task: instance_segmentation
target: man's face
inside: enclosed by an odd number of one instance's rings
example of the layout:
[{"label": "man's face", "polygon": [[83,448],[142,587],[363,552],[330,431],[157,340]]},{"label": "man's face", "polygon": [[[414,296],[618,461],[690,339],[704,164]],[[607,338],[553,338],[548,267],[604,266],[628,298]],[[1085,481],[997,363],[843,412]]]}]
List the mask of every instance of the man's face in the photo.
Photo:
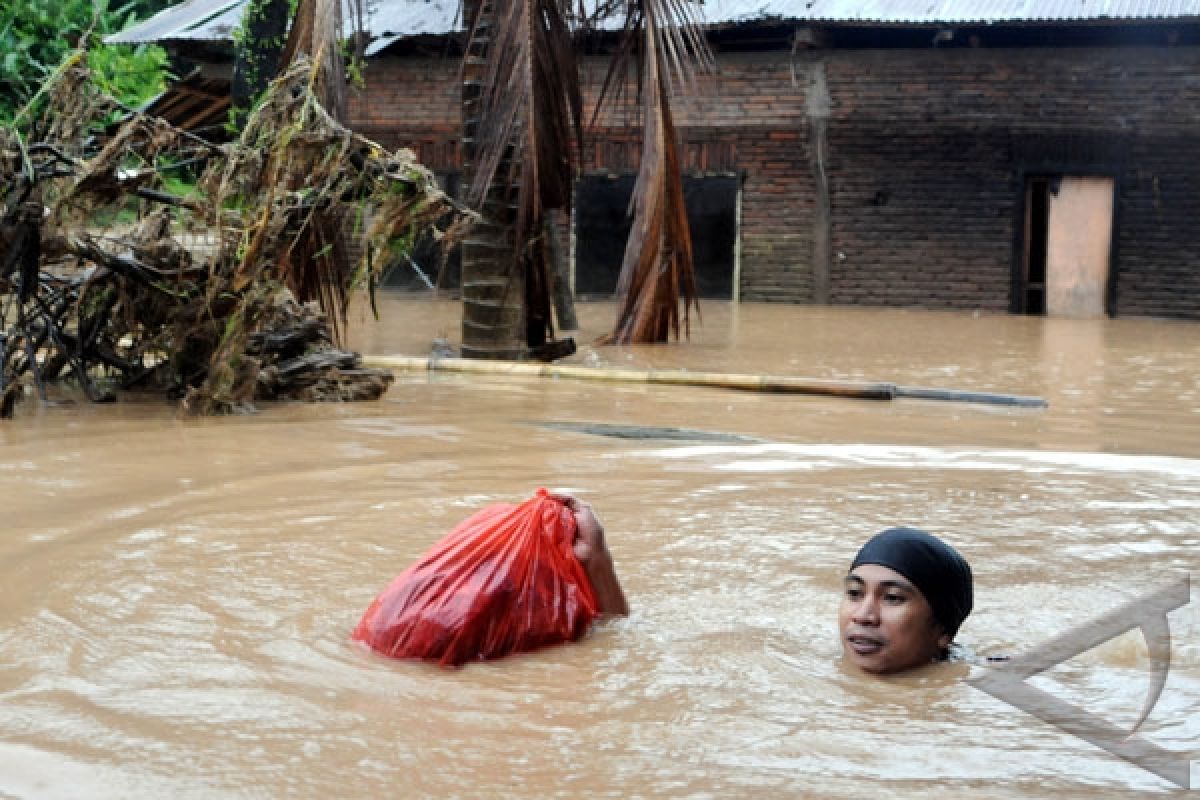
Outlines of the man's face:
[{"label": "man's face", "polygon": [[839,610],[839,628],[845,657],[864,671],[878,674],[896,672],[931,662],[950,642],[941,625],[935,622],[930,605],[922,593],[900,574],[889,568],[878,565],[865,564],[854,568],[846,578],[843,598]]}]

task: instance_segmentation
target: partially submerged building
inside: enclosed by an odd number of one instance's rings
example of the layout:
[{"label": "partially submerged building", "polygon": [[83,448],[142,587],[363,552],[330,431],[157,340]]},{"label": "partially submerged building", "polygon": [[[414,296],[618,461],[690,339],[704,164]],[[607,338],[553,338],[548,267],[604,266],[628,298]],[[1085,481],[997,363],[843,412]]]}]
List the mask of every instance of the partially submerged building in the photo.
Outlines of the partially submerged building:
[{"label": "partially submerged building", "polygon": [[[755,301],[906,306],[1080,316],[1107,314],[1200,318],[1200,0],[1082,0],[1039,2],[988,0],[708,0],[703,6],[719,68],[676,105],[703,294]],[[457,8],[453,0],[379,0],[371,16],[366,89],[352,102],[353,127],[390,146],[409,146],[453,187],[460,164],[460,87],[456,49]],[[589,136],[572,225],[576,290],[592,296],[612,292],[620,257],[625,206],[638,158],[637,120],[629,106],[606,109]],[[123,42],[157,41],[178,54],[208,65],[211,76],[228,69],[229,38],[242,4],[225,0],[191,0],[110,39]],[[584,58],[592,100],[608,60],[599,52]]]}]

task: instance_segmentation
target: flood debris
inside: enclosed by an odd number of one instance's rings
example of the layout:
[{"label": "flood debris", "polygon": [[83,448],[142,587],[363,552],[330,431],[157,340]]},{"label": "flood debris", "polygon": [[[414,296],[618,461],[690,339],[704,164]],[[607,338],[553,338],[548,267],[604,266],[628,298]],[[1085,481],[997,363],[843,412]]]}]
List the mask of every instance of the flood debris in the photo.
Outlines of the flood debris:
[{"label": "flood debris", "polygon": [[20,398],[34,391],[46,400],[48,384],[74,380],[93,401],[111,400],[126,389],[163,392],[192,414],[244,411],[265,400],[345,401],[379,398],[393,378],[389,370],[363,367],[359,355],[339,350],[352,291],[373,288],[379,269],[423,232],[450,244],[470,222],[464,213],[450,213],[453,224],[441,231],[434,226],[455,208],[409,150],[390,152],[336,122],[316,99],[312,63],[302,56],[274,82],[233,143],[216,147],[159,119],[124,108],[91,86],[82,58],[66,61],[13,126],[0,130],[0,417],[11,417]]}]

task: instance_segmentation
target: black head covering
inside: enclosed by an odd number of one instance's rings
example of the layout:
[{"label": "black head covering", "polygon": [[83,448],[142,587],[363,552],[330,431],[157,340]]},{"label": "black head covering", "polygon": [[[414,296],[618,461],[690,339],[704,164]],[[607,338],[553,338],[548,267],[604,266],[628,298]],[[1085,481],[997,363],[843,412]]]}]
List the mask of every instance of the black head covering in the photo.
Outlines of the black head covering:
[{"label": "black head covering", "polygon": [[931,606],[935,618],[952,638],[973,607],[973,586],[972,573],[968,563],[954,548],[925,531],[909,528],[890,528],[872,537],[860,550],[851,565],[851,570],[860,565],[873,564],[889,568],[904,576],[922,593]]}]

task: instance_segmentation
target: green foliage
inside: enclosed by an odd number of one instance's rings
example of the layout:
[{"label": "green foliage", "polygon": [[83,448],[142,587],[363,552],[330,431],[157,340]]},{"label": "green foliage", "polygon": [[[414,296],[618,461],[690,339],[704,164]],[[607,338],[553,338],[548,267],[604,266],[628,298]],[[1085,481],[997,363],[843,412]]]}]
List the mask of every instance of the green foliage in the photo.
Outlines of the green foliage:
[{"label": "green foliage", "polygon": [[343,61],[346,66],[346,80],[349,86],[361,91],[366,88],[364,71],[365,63],[360,57],[350,39],[345,39],[341,44],[340,49]]},{"label": "green foliage", "polygon": [[102,44],[103,36],[123,29],[170,4],[170,0],[135,0],[111,9],[109,0],[22,0],[18,2],[0,3],[0,121],[10,121],[17,110],[32,98],[41,84],[70,52],[82,44],[89,48],[89,63],[101,88],[124,102],[133,105],[143,102],[163,89],[167,54],[155,46],[126,47]]},{"label": "green foliage", "polygon": [[195,179],[190,177],[166,173],[161,178],[163,192],[179,197],[188,198],[196,198],[203,195]]},{"label": "green foliage", "polygon": [[163,91],[167,72],[167,54],[161,47],[150,45],[141,45],[134,47],[114,45],[101,45],[88,50],[88,64],[97,85],[104,92],[131,106],[139,106]]}]

